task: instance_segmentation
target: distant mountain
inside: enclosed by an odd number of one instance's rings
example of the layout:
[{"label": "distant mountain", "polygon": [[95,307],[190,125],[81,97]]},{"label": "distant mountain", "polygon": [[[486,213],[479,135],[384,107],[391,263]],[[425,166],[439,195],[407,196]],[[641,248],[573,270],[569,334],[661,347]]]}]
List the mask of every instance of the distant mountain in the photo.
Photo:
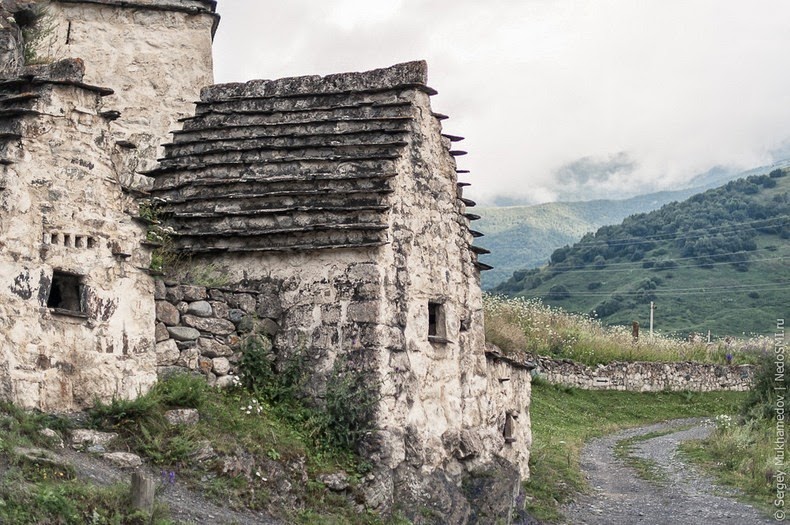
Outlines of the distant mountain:
[{"label": "distant mountain", "polygon": [[790,170],[775,169],[768,174],[732,181],[721,187],[697,194],[682,202],[673,202],[651,212],[629,216],[618,226],[605,226],[583,237],[581,241],[552,252],[549,265],[539,269],[521,270],[493,290],[512,295],[541,298],[547,303],[573,312],[594,313],[608,324],[630,324],[633,319],[647,327],[650,301],[657,302],[656,327],[665,332],[687,333],[712,331],[714,335],[740,335],[744,333],[771,333],[777,318],[784,318],[790,308],[790,218]]},{"label": "distant mountain", "polygon": [[515,270],[540,267],[547,263],[552,252],[556,249],[579,240],[583,235],[605,225],[619,223],[627,216],[656,209],[669,202],[686,199],[700,190],[696,189],[659,192],[621,200],[600,200],[564,203],[551,203],[529,206],[491,207],[476,207],[475,212],[483,217],[473,226],[486,235],[478,243],[490,250],[491,254],[481,255],[479,260],[495,268],[482,274],[483,289],[489,289],[509,278]]},{"label": "distant mountain", "polygon": [[[486,235],[478,242],[493,253],[479,257],[481,261],[495,268],[482,274],[482,287],[488,290],[511,277],[514,271],[539,267],[547,263],[552,252],[558,248],[578,241],[584,234],[610,224],[617,224],[629,215],[653,211],[672,201],[681,201],[697,193],[720,186],[731,180],[769,172],[775,169],[790,167],[790,159],[784,159],[769,165],[741,172],[722,167],[715,167],[692,178],[687,188],[675,191],[665,191],[647,194],[621,200],[599,200],[491,207],[478,206],[474,211],[483,217],[473,227]],[[495,201],[499,203],[507,202],[507,197]]]}]

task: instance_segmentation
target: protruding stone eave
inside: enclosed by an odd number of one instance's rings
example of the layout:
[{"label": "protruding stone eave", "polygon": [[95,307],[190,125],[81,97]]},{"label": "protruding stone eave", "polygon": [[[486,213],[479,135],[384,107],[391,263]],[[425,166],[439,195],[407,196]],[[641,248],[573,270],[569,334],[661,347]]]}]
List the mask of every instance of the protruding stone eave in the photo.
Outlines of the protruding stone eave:
[{"label": "protruding stone eave", "polygon": [[354,93],[375,90],[419,89],[428,92],[436,91],[427,86],[427,65],[423,60],[398,64],[390,67],[363,72],[342,73],[324,76],[309,76],[291,77],[274,80],[255,80],[244,83],[220,84],[204,88],[201,92],[201,102],[219,102],[231,99],[289,97],[309,95]]},{"label": "protruding stone eave", "polygon": [[[326,195],[326,190],[298,190],[292,191],[285,190],[254,194],[231,194],[220,196],[213,195],[206,197],[198,195],[192,197],[177,199],[165,199],[166,204],[179,204],[191,202],[210,201],[261,198],[296,197],[310,197]],[[344,195],[384,195],[391,194],[394,190],[388,187],[382,187],[375,189],[342,190]]]},{"label": "protruding stone eave", "polygon": [[[272,184],[294,182],[338,182],[358,180],[385,180],[398,176],[396,172],[377,173],[371,172],[369,173],[356,173],[348,175],[339,175],[335,173],[316,173],[305,175],[257,176],[257,177],[246,175],[240,178],[232,178],[228,179],[222,178],[203,179],[194,181],[190,180],[180,182],[170,185],[159,183],[155,185],[154,192],[164,192],[176,190],[189,186],[225,186],[231,184],[245,184],[268,183]],[[166,179],[157,179],[161,181]]]},{"label": "protruding stone eave", "polygon": [[538,367],[535,363],[528,361],[519,361],[504,355],[498,352],[494,352],[486,349],[485,354],[486,358],[492,360],[499,361],[507,363],[515,368],[527,370],[533,370]]},{"label": "protruding stone eave", "polygon": [[156,11],[181,12],[195,15],[200,14],[210,15],[213,19],[212,32],[212,38],[214,37],[220,21],[220,15],[216,13],[217,0],[54,0],[59,3],[70,4],[90,4],[122,8]]},{"label": "protruding stone eave", "polygon": [[261,228],[242,230],[244,231],[230,230],[212,231],[190,232],[186,231],[174,233],[170,235],[175,238],[207,238],[218,237],[222,238],[245,237],[252,237],[289,234],[318,232],[331,231],[347,231],[351,230],[370,231],[383,231],[388,229],[388,225],[383,223],[355,224],[341,224],[325,223],[301,227],[268,229]]},{"label": "protruding stone eave", "polygon": [[[225,137],[195,141],[162,144],[166,151],[166,156],[157,160],[162,161],[181,158],[222,153],[259,151],[283,149],[288,150],[334,148],[343,147],[348,148],[356,146],[362,148],[374,146],[387,146],[402,147],[407,145],[407,141],[399,140],[392,140],[394,135],[406,135],[408,130],[368,130],[370,131],[347,133],[307,133],[300,135],[293,134],[285,135],[274,135],[262,137]],[[340,137],[368,137],[365,142],[351,142],[341,145],[332,144],[331,140]],[[205,149],[198,152],[173,154],[174,151],[183,150],[202,145],[207,145]],[[387,136],[387,140],[379,142],[374,142],[375,135]],[[244,142],[257,144],[243,147]],[[294,144],[287,144],[286,141],[290,141]]]},{"label": "protruding stone eave", "polygon": [[[350,158],[349,157],[336,155],[331,157],[296,157],[285,159],[274,160],[270,159],[262,162],[259,164],[282,164],[304,162],[337,162],[360,161],[393,160],[400,158],[400,155],[375,155]],[[249,161],[236,161],[234,162],[219,162],[210,164],[206,163],[184,166],[175,166],[159,167],[149,171],[139,173],[142,175],[149,176],[154,178],[167,175],[167,174],[180,171],[198,171],[218,167],[230,167],[249,166],[257,163]]]},{"label": "protruding stone eave", "polygon": [[185,246],[179,250],[193,254],[202,253],[251,253],[268,252],[279,253],[302,252],[330,250],[343,250],[350,249],[355,250],[377,248],[389,244],[389,241],[371,241],[367,242],[334,244],[309,244],[288,246],[266,247],[199,247]]},{"label": "protruding stone eave", "polygon": [[443,133],[442,136],[446,138],[452,142],[459,142],[465,140],[465,138],[460,136],[452,135]]},{"label": "protruding stone eave", "polygon": [[485,271],[492,270],[493,266],[477,261],[476,261],[472,264],[480,271]]},{"label": "protruding stone eave", "polygon": [[298,213],[316,214],[328,212],[345,213],[355,213],[363,211],[370,211],[385,212],[389,210],[391,206],[383,205],[345,206],[316,206],[296,205],[292,206],[275,208],[261,208],[245,210],[226,210],[214,212],[172,212],[168,215],[176,220],[180,219],[187,220],[191,219],[210,218],[237,217],[259,217],[269,215],[278,215],[294,213]]},{"label": "protruding stone eave", "polygon": [[[190,129],[182,129],[171,131],[171,135],[180,136],[204,132],[263,128],[275,128],[289,126],[337,123],[368,122],[384,122],[388,121],[397,122],[406,122],[414,119],[410,116],[388,116],[386,117],[333,118],[331,119],[314,119],[303,121],[283,122],[259,124],[235,125],[211,125],[203,127]],[[179,122],[198,121],[202,119],[206,114],[196,117],[186,117],[178,120]],[[237,112],[233,114],[236,115],[254,116],[258,114]],[[262,112],[258,115],[269,114],[274,114],[279,112],[273,111],[269,112]],[[314,111],[312,110],[295,110],[291,113]],[[402,104],[403,107],[409,104]]]}]

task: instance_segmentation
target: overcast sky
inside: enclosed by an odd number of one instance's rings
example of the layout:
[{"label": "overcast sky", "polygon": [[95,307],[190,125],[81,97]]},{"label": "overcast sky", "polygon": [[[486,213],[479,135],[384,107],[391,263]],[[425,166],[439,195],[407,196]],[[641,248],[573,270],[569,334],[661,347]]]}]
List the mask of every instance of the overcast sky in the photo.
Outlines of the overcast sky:
[{"label": "overcast sky", "polygon": [[467,137],[460,147],[470,154],[459,158],[459,167],[473,170],[465,179],[474,184],[466,193],[484,203],[501,194],[534,202],[628,196],[649,191],[684,187],[697,174],[716,166],[746,169],[790,156],[790,2],[784,0],[337,0],[220,0],[218,10],[222,17],[214,47],[216,82],[375,69],[418,58],[429,61],[429,84],[440,92],[432,99],[433,109],[452,117],[443,123],[446,132]]}]

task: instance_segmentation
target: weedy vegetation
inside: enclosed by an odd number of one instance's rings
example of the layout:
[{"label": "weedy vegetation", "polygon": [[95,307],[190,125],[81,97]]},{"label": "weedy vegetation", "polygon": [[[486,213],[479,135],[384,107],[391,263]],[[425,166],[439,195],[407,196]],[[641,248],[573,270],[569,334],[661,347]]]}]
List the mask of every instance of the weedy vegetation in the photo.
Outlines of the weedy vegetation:
[{"label": "weedy vegetation", "polygon": [[744,499],[766,510],[770,510],[779,490],[780,476],[788,457],[788,448],[784,426],[781,440],[779,434],[779,412],[784,419],[784,405],[779,403],[778,395],[783,395],[790,380],[790,373],[785,365],[779,372],[773,355],[767,355],[762,359],[756,372],[754,387],[738,410],[730,412],[723,411],[716,419],[716,430],[707,440],[685,443],[681,448],[686,455],[714,475],[724,484],[739,489]]},{"label": "weedy vegetation", "polygon": [[560,308],[544,304],[540,299],[510,298],[499,295],[485,294],[483,300],[485,316],[486,341],[497,345],[506,353],[526,352],[531,354],[570,359],[584,364],[593,365],[618,361],[639,361],[674,362],[693,361],[707,363],[735,364],[754,363],[773,346],[772,339],[765,337],[720,340],[710,344],[700,339],[684,340],[657,334],[651,337],[643,330],[638,340],[634,340],[630,328],[619,326],[606,326],[593,316],[569,313]]}]

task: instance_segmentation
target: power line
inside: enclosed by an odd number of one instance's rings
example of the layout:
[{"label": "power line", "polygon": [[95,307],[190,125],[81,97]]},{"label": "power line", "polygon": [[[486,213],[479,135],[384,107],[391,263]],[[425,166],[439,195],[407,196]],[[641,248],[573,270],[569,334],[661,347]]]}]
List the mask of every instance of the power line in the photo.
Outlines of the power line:
[{"label": "power line", "polygon": [[[575,243],[573,247],[602,246],[607,246],[611,247],[644,244],[657,241],[668,240],[676,240],[696,237],[700,234],[708,233],[712,233],[720,229],[727,229],[717,233],[735,233],[744,229],[744,231],[754,229],[753,224],[764,223],[762,226],[770,226],[770,223],[776,221],[785,221],[790,218],[787,214],[778,217],[741,222],[729,225],[714,226],[703,228],[688,230],[681,232],[658,234],[640,237],[641,238],[634,237],[630,239],[621,239],[586,241],[583,239]],[[613,227],[623,227],[621,224]],[[784,222],[780,225],[784,226]]]},{"label": "power line", "polygon": [[[680,265],[664,268],[644,267],[641,261],[631,263],[607,263],[604,268],[597,269],[586,266],[580,266],[568,268],[559,268],[553,269],[547,266],[547,271],[552,271],[558,274],[573,273],[598,273],[621,272],[632,270],[643,270],[647,271],[666,270],[671,270],[687,268],[700,268],[700,265]],[[742,261],[725,261],[706,263],[705,266],[714,266],[768,261],[779,260],[783,260],[787,258],[787,254],[782,256],[770,258],[749,259]],[[755,252],[731,252],[722,254],[668,259],[662,261],[668,261],[691,260],[718,257],[743,253],[751,254]],[[629,266],[625,268],[614,269],[608,267],[617,265]],[[754,250],[756,251],[769,251],[771,250]],[[660,260],[655,263],[663,262]]]},{"label": "power line", "polygon": [[[790,281],[783,282],[747,285],[704,286],[689,288],[661,289],[657,288],[652,290],[630,291],[592,292],[576,292],[570,291],[561,293],[567,297],[612,297],[616,295],[627,296],[650,295],[648,294],[663,295],[692,295],[720,293],[726,293],[743,290],[754,291],[786,291],[790,285]],[[547,292],[538,294],[524,294],[532,297],[547,297],[556,296],[556,293]]]}]

